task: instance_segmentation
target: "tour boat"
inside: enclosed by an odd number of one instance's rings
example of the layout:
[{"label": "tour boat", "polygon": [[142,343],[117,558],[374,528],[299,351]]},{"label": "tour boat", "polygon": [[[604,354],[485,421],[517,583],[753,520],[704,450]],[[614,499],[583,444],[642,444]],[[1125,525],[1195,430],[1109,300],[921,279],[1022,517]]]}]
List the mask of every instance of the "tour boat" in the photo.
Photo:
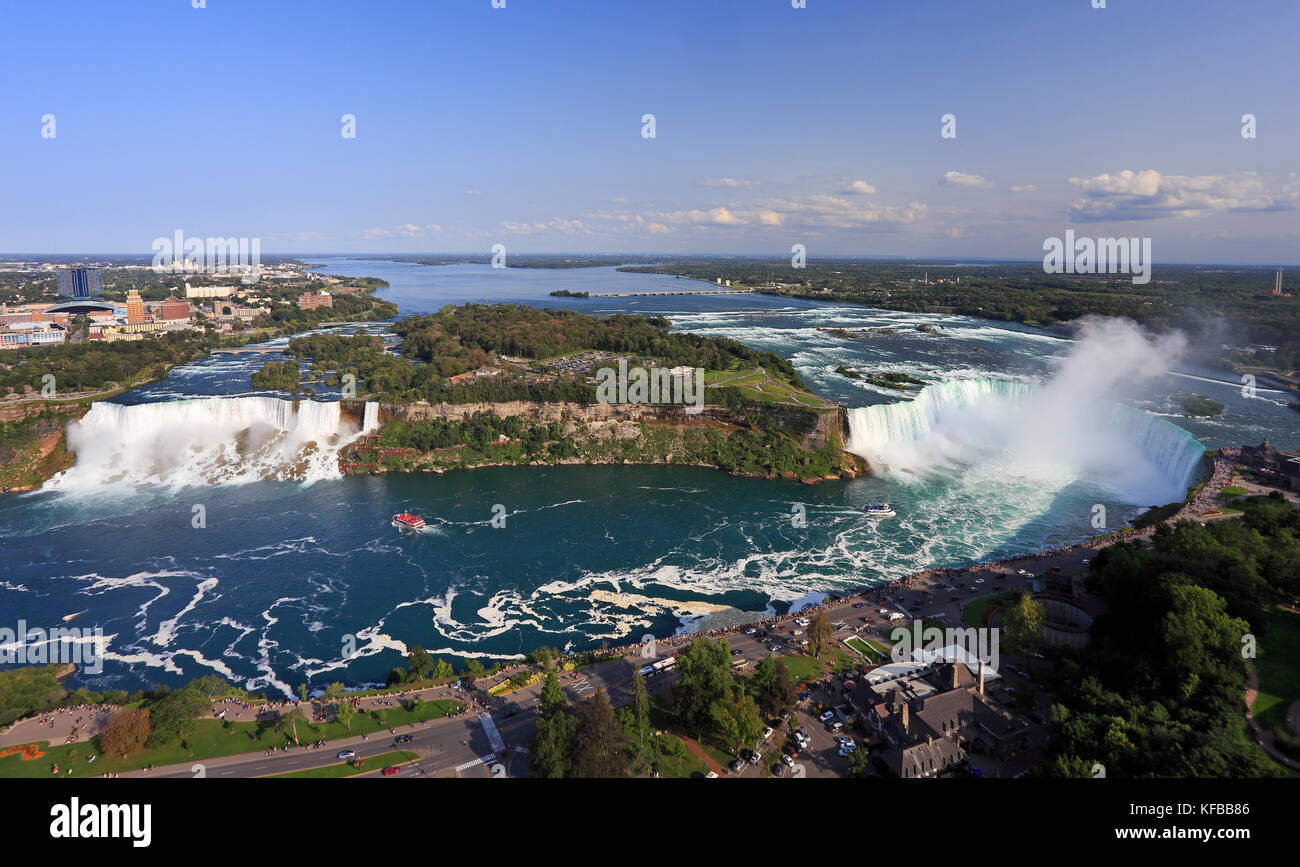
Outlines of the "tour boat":
[{"label": "tour boat", "polygon": [[876,517],[893,517],[897,513],[887,504],[881,504],[877,505],[871,505],[861,509],[865,515]]},{"label": "tour boat", "polygon": [[392,525],[400,529],[420,530],[426,526],[426,522],[420,517],[407,513],[402,513],[392,517]]}]

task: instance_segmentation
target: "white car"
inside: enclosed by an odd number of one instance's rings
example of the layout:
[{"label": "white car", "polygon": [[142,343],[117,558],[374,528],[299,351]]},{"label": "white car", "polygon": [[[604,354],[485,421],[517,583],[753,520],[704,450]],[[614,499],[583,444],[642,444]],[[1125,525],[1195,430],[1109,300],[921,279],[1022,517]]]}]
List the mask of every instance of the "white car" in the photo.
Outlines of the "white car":
[{"label": "white car", "polygon": [[350,759],[356,757],[356,750],[341,750],[337,754],[337,758],[341,760]]},{"label": "white car", "polygon": [[744,634],[751,635],[755,634],[758,630],[754,627],[750,627],[744,630]]},{"label": "white car", "polygon": [[756,750],[751,753],[749,760],[750,765],[758,765],[761,761],[761,753]]},{"label": "white car", "polygon": [[826,723],[833,719],[835,715],[833,711],[829,710],[824,712],[819,716],[819,720],[824,723]]},{"label": "white car", "polygon": [[805,627],[810,626],[810,621],[805,618],[797,618],[794,622],[800,626]]},{"label": "white car", "polygon": [[792,632],[792,636],[799,636],[803,634],[802,630],[797,629]]},{"label": "white car", "polygon": [[787,754],[782,754],[781,758],[781,762],[788,767],[793,767],[795,763],[792,757]]},{"label": "white car", "polygon": [[983,584],[986,580],[982,578],[976,578],[975,581],[976,584]]},{"label": "white car", "polygon": [[762,735],[762,740],[765,742],[771,737],[774,732],[772,728],[768,727],[764,729]]},{"label": "white car", "polygon": [[1024,569],[1017,569],[1017,574],[1021,575],[1025,575],[1030,574]]}]

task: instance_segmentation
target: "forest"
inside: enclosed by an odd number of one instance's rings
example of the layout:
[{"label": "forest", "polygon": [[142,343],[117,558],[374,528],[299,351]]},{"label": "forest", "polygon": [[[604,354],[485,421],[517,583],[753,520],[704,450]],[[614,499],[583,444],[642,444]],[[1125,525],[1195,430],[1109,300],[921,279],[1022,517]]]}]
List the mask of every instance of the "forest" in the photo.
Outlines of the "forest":
[{"label": "forest", "polygon": [[1275,615],[1278,602],[1295,602],[1300,595],[1300,513],[1279,496],[1242,499],[1243,518],[1202,524],[1186,521],[1157,528],[1151,549],[1139,543],[1119,543],[1098,554],[1089,568],[1088,589],[1109,602],[1109,609],[1092,626],[1092,646],[1081,652],[1065,651],[1058,657],[1051,679],[1059,702],[1049,711],[1050,751],[1046,772],[1056,776],[1095,776],[1094,766],[1103,765],[1107,777],[1232,777],[1273,775],[1274,766],[1250,739],[1246,729],[1244,697],[1251,646],[1257,640],[1261,667],[1271,649],[1289,646]]}]

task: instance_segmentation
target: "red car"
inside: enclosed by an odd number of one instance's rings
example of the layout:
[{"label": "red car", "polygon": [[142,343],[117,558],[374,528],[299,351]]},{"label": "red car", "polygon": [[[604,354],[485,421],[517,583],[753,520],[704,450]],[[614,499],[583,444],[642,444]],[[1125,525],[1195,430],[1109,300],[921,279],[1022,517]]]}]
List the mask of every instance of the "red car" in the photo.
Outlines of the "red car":
[{"label": "red car", "polygon": [[389,766],[382,769],[381,773],[386,776],[394,775],[398,774],[400,770],[400,766]]}]

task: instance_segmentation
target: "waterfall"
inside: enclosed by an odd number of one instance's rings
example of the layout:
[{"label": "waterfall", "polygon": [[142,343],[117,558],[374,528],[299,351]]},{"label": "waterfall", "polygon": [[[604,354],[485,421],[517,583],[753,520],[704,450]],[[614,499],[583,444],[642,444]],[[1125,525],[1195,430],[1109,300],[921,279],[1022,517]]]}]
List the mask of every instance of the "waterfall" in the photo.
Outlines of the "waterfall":
[{"label": "waterfall", "polygon": [[1100,401],[1066,391],[992,379],[943,382],[925,387],[914,400],[850,410],[847,449],[867,459],[878,472],[924,474],[947,469],[960,470],[977,465],[994,469],[998,475],[1055,482],[1082,478],[1118,492],[1135,505],[1155,505],[1182,499],[1201,465],[1204,448],[1189,432],[1159,417],[1123,404]]},{"label": "waterfall", "polygon": [[362,433],[366,433],[376,429],[379,425],[379,403],[371,400],[365,403]]},{"label": "waterfall", "polygon": [[[209,484],[239,484],[261,480],[298,480],[310,482],[338,477],[337,450],[360,433],[356,422],[343,418],[338,402],[284,400],[268,397],[190,399],[132,405],[96,402],[82,419],[68,423],[66,443],[77,459],[73,467],[48,482],[46,488],[77,489],[116,484],[184,487]],[[365,420],[370,421],[373,412],[367,404]]]}]

